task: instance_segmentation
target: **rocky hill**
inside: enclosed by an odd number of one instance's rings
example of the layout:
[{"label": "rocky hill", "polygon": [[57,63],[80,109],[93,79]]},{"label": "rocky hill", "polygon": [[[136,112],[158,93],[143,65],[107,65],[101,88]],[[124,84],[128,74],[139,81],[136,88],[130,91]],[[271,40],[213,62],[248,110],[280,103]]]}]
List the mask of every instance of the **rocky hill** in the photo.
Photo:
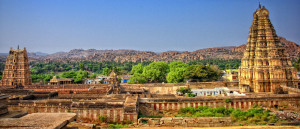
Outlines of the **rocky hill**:
[{"label": "rocky hill", "polygon": [[[187,51],[183,52],[171,51],[159,53],[148,51],[126,50],[127,49],[113,50],[102,50],[90,49],[86,50],[80,49],[74,49],[68,52],[60,52],[48,55],[28,54],[30,58],[30,61],[40,61],[47,62],[51,61],[66,62],[78,62],[86,60],[95,61],[114,61],[119,62],[131,61],[135,62],[140,61],[171,61],[178,60],[182,61],[187,62],[191,60],[212,59],[240,59],[243,57],[243,53],[246,48],[246,45],[236,46],[210,48],[202,49],[196,51],[190,52]],[[291,57],[295,59],[299,58],[300,50],[300,46],[293,42],[289,41],[282,37],[278,37],[283,46]],[[0,61],[4,61],[4,59],[0,57]]]}]

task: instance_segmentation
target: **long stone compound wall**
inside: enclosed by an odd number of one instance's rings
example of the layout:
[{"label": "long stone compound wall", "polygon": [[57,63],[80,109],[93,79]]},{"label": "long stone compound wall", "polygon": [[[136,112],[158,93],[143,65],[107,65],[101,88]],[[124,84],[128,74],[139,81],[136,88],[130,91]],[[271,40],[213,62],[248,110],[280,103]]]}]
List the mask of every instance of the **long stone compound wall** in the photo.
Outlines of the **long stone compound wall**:
[{"label": "long stone compound wall", "polygon": [[8,111],[7,100],[9,96],[2,94],[0,94],[0,116],[4,114],[8,113]]},{"label": "long stone compound wall", "polygon": [[[232,121],[230,117],[165,117],[161,118],[140,118],[138,121],[138,126],[140,127],[144,127],[148,126],[153,127],[179,127],[177,126],[184,127],[213,127],[230,126],[232,125]],[[148,124],[143,124],[146,123]]]},{"label": "long stone compound wall", "polygon": [[[141,110],[143,114],[151,115],[155,115],[155,112],[150,112],[153,111],[175,111],[180,109],[181,108],[190,107],[194,107],[196,108],[200,106],[206,106],[214,108],[218,107],[235,108],[239,108],[243,110],[246,110],[251,108],[255,105],[271,108],[278,107],[292,107],[296,109],[300,109],[300,94],[283,94],[279,95],[265,94],[255,94],[251,96],[243,96],[227,97],[229,96],[223,97],[205,97],[183,98],[179,98],[181,97],[175,98],[140,98],[139,101],[140,108],[144,108],[142,109],[147,111],[145,113]],[[228,99],[232,102],[225,102],[226,99]]]},{"label": "long stone compound wall", "polygon": [[[138,121],[138,111],[140,111],[146,115],[157,115],[153,112],[166,111],[176,111],[181,108],[190,107],[206,106],[213,107],[239,108],[243,110],[250,109],[253,105],[257,105],[269,108],[280,107],[292,107],[296,109],[300,109],[300,94],[284,94],[280,95],[268,94],[255,94],[251,96],[221,97],[196,97],[192,98],[180,97],[168,97],[154,96],[145,98],[139,97],[136,95],[119,95],[107,96],[97,100],[80,100],[60,99],[38,100],[9,100],[8,105],[9,110],[21,110],[25,112],[32,113],[67,113],[69,112],[77,114],[78,118],[87,118],[97,120],[99,116],[105,116],[109,122],[131,121],[136,125]],[[226,99],[230,99],[231,102],[225,102]]]},{"label": "long stone compound wall", "polygon": [[[100,116],[106,117],[108,122],[112,122],[131,121],[136,124],[137,120],[137,96],[129,96],[123,99],[126,101],[122,101],[95,101],[97,100],[89,101],[82,101],[62,100],[58,99],[44,100],[9,100],[9,107],[8,107],[10,111],[16,111],[20,110],[24,112],[33,113],[76,113],[79,119],[82,118],[87,118],[93,120],[98,120]],[[119,98],[118,100],[123,100]]]},{"label": "long stone compound wall", "polygon": [[208,89],[212,89],[216,87],[223,87],[238,88],[238,82],[190,82],[188,83],[160,83],[142,84],[122,84],[120,85],[125,87],[132,88],[143,88],[148,91],[152,94],[176,94],[176,90],[182,87],[185,88],[190,87],[188,88],[197,89],[203,89],[207,88]]},{"label": "long stone compound wall", "polygon": [[[148,91],[148,93],[155,94],[176,94],[176,90],[179,88],[184,87],[184,88],[188,87],[194,89],[203,89],[208,88],[212,89],[216,87],[221,87],[238,88],[238,82],[191,82],[187,83],[160,83],[140,84],[121,84],[121,87],[124,87],[133,89],[138,88],[142,88]],[[58,91],[60,95],[61,94],[69,94],[71,90],[74,94],[80,94],[83,92],[88,92],[94,94],[106,94],[106,93],[109,88],[108,84],[65,84],[63,85],[26,85],[24,86],[24,90],[43,91]],[[14,87],[10,87],[8,88],[12,88]],[[8,86],[4,87],[7,88]]]}]

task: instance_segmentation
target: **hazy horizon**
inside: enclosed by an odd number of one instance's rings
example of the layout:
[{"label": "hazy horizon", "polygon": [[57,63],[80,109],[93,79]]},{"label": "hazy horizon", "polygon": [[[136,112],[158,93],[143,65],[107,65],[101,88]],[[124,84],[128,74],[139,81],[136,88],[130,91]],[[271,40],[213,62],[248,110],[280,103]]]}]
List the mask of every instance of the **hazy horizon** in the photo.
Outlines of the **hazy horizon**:
[{"label": "hazy horizon", "polygon": [[[40,53],[49,54],[53,54],[63,52],[68,52],[72,50],[79,49],[87,50],[92,49],[94,49],[94,48],[85,49],[81,48],[76,48],[66,51],[58,51],[53,53],[49,53],[41,51],[28,51],[28,48],[25,47],[26,48],[27,52]],[[96,49],[97,50],[115,50],[113,51],[118,50],[127,50],[142,51],[150,51],[152,50],[141,50],[129,49],[125,49],[119,48],[121,49]],[[184,52],[186,51],[171,50],[166,50],[164,51],[151,51],[156,53],[168,52],[173,51],[180,52]],[[209,47],[211,48],[226,47],[238,47],[236,46],[219,46],[215,47]],[[0,54],[7,54],[8,56],[9,50],[6,52],[0,52]],[[199,48],[201,49],[193,50],[194,51],[196,51],[202,49],[209,49],[207,48]],[[11,47],[12,49],[16,49],[18,46],[16,47]],[[25,48],[23,47],[18,47],[21,49]],[[193,51],[188,51],[188,52],[192,52]]]},{"label": "hazy horizon", "polygon": [[[253,18],[252,14],[258,7],[258,1],[222,0],[166,0],[162,1],[148,0],[143,1],[135,0],[128,1],[118,0],[114,1],[94,0],[87,1],[79,0],[45,0],[41,1],[37,0],[0,0],[0,53],[7,53],[11,47],[16,48],[19,44],[21,49],[26,47],[29,52],[41,52],[51,54],[58,52],[67,52],[73,49],[81,49],[114,50],[123,49],[160,52],[169,51],[193,51],[207,48],[233,46],[238,46],[247,43],[249,29],[252,23]],[[296,0],[261,0],[261,4],[267,8],[270,12],[270,19],[275,29],[278,36],[281,36],[292,42],[299,43],[300,22],[300,1]]]}]

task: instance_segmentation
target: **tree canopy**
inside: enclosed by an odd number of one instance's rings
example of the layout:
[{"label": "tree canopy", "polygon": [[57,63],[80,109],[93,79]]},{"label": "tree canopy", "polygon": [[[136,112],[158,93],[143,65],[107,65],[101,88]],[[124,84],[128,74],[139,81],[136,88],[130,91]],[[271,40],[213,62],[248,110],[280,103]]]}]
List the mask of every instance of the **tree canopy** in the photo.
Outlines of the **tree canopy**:
[{"label": "tree canopy", "polygon": [[191,81],[204,82],[211,81],[215,81],[219,79],[221,75],[220,72],[218,72],[214,70],[210,67],[206,65],[190,65],[192,66],[188,66],[187,69],[183,75],[185,79],[190,79]]},{"label": "tree canopy", "polygon": [[188,66],[188,65],[180,61],[174,61],[169,64],[170,70],[170,72],[168,74],[166,80],[167,78],[167,82],[172,83],[176,83],[183,82],[184,80],[183,74],[184,74]]},{"label": "tree canopy", "polygon": [[148,81],[151,82],[164,82],[166,80],[166,76],[169,71],[169,67],[167,63],[163,61],[158,61],[160,62],[154,62],[145,67],[143,71],[143,74]]}]

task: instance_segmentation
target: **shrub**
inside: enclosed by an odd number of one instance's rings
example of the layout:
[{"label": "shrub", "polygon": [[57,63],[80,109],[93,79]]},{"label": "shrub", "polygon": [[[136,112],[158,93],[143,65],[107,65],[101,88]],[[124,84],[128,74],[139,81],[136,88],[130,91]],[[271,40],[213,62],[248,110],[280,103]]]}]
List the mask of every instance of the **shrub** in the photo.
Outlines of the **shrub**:
[{"label": "shrub", "polygon": [[192,93],[188,93],[188,97],[195,97],[196,95]]},{"label": "shrub", "polygon": [[179,88],[181,89],[177,89],[176,91],[182,93],[180,94],[192,93],[190,88]]},{"label": "shrub", "polygon": [[115,129],[118,128],[127,128],[128,126],[129,125],[116,124],[109,124],[109,126],[107,127]]},{"label": "shrub", "polygon": [[225,99],[226,104],[227,103],[231,103],[233,101],[230,99]]},{"label": "shrub", "polygon": [[177,115],[174,116],[179,117],[228,117],[230,116],[234,122],[239,122],[247,124],[257,124],[264,125],[271,122],[271,123],[275,123],[279,121],[279,119],[275,116],[277,115],[271,115],[269,110],[265,110],[262,108],[253,108],[246,111],[243,111],[239,109],[235,109],[231,108],[227,109],[224,107],[212,108],[205,106],[201,106],[197,108],[192,107],[182,108],[179,110]]},{"label": "shrub", "polygon": [[162,116],[149,115],[145,115],[140,112],[138,114],[138,118],[162,118]]},{"label": "shrub", "polygon": [[98,119],[102,122],[106,122],[107,121],[107,117],[105,116],[98,116]]},{"label": "shrub", "polygon": [[143,125],[144,124],[148,124],[148,121],[146,120],[142,120]]}]

